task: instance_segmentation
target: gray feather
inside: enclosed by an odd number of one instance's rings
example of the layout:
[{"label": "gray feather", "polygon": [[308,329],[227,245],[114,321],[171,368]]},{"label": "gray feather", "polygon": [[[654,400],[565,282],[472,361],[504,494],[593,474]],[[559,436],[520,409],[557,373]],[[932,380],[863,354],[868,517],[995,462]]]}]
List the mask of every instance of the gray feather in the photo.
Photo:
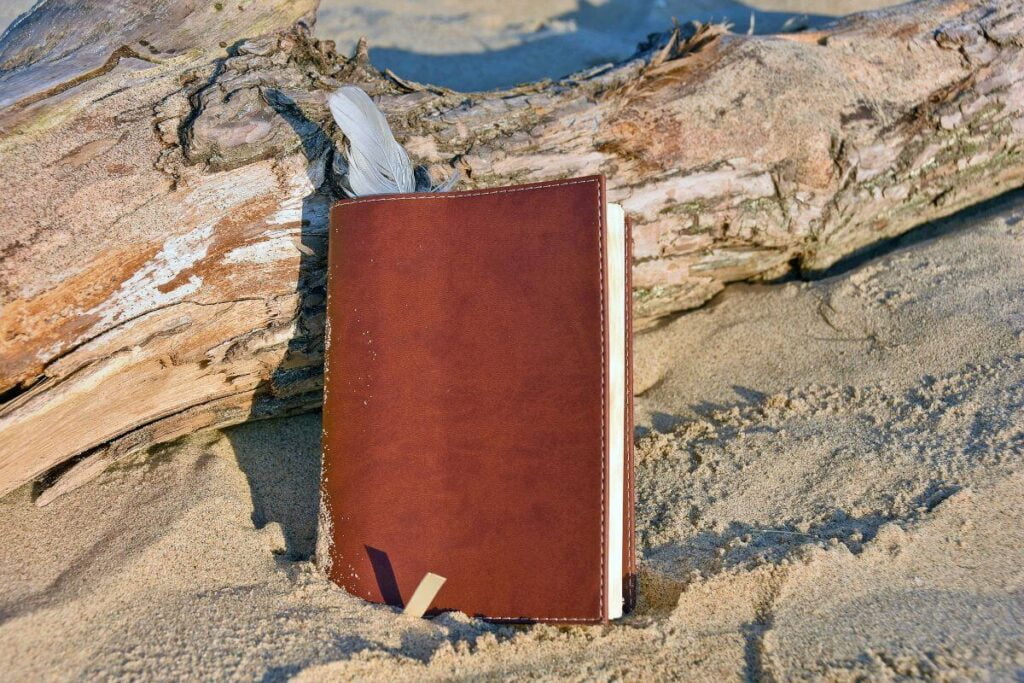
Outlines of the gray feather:
[{"label": "gray feather", "polygon": [[[349,185],[354,196],[396,193],[410,193],[416,191],[414,168],[404,148],[396,141],[384,116],[365,92],[356,86],[344,86],[328,96],[328,105],[337,124],[349,142],[347,157]],[[443,191],[450,188],[456,180],[455,176],[439,186],[431,187],[428,191]]]},{"label": "gray feather", "polygon": [[328,103],[335,120],[349,142],[349,183],[354,193],[359,196],[372,194],[413,192],[415,188],[412,164],[403,148],[397,143],[383,115],[363,91],[355,86],[343,86],[328,97]]}]

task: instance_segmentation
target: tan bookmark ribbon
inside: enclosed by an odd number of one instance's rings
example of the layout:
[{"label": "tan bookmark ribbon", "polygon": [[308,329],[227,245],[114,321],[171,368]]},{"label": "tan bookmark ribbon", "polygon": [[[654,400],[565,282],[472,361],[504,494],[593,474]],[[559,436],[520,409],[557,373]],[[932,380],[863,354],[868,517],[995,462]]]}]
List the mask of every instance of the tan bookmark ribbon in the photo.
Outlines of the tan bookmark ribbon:
[{"label": "tan bookmark ribbon", "polygon": [[421,618],[430,607],[434,599],[446,580],[446,578],[432,573],[427,573],[421,581],[404,609],[404,614],[409,616]]}]

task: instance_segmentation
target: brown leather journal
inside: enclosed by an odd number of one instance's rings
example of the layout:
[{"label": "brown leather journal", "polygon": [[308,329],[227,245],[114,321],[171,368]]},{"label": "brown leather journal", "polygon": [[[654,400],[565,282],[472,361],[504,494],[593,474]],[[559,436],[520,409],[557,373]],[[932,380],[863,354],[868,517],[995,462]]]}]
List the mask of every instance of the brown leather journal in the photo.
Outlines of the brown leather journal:
[{"label": "brown leather journal", "polygon": [[431,604],[431,612],[457,610],[493,621],[603,623],[631,608],[635,592],[628,227],[618,206],[606,204],[604,177],[596,176],[528,185],[448,193],[373,196],[338,202],[331,209],[324,406],[322,503],[317,559],[333,581],[360,598],[402,607],[428,571],[447,579]]}]

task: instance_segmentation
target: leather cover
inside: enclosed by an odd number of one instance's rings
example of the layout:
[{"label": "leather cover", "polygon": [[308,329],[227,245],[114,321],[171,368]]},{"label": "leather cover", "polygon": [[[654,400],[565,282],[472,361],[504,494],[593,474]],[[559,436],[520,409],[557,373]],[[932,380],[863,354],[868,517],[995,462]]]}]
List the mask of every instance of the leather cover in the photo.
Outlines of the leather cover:
[{"label": "leather cover", "polygon": [[[494,621],[604,623],[608,513],[605,410],[608,366],[604,259],[605,193],[603,176],[452,193],[374,196],[338,202],[331,208],[324,416],[322,498],[318,560],[334,582],[366,600],[402,606],[428,571],[447,577],[430,613],[453,609]],[[623,561],[627,609],[635,602],[631,358],[627,332],[627,388]],[[630,270],[628,226],[626,272]]]}]

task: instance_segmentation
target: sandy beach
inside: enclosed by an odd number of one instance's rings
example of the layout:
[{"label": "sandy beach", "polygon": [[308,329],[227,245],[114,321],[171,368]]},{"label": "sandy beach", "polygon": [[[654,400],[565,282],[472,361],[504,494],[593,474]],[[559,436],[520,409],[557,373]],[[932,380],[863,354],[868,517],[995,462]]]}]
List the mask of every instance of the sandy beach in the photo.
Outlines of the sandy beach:
[{"label": "sandy beach", "polygon": [[648,34],[666,30],[674,20],[730,23],[737,32],[769,33],[821,26],[844,14],[895,4],[887,0],[757,0],[742,2],[734,0],[532,0],[512,3],[489,0],[473,3],[470,11],[464,2],[444,0],[426,5],[411,0],[323,0],[317,20],[316,35],[335,40],[342,52],[351,52],[361,35],[368,37],[371,60],[381,68],[389,68],[405,78],[465,90],[483,90],[561,76],[579,70],[627,58]]},{"label": "sandy beach", "polygon": [[638,546],[642,562],[641,609],[609,628],[497,627],[457,614],[416,621],[349,596],[322,578],[308,559],[314,539],[320,426],[318,414],[254,423],[222,432],[201,433],[111,469],[95,482],[39,510],[28,486],[0,501],[7,543],[0,557],[0,669],[30,680],[94,677],[301,679],[524,677],[582,679],[650,676],[693,679],[1015,678],[1024,667],[1024,296],[1024,195],[1018,193],[911,233],[890,249],[823,280],[729,287],[715,302],[638,337]]},{"label": "sandy beach", "polygon": [[[1024,189],[907,233],[814,279],[731,285],[703,308],[674,316],[636,338],[637,547],[641,570],[639,608],[620,622],[608,627],[496,626],[454,612],[424,621],[351,597],[320,574],[311,561],[316,536],[321,420],[316,413],[199,433],[119,462],[95,480],[40,509],[35,483],[0,498],[0,525],[6,539],[0,558],[0,680],[84,679],[435,680],[527,678],[541,680],[1020,680],[1024,673]],[[409,78],[469,89],[493,87],[562,73],[627,55],[642,36],[678,19],[754,20],[758,32],[828,21],[833,14],[887,3],[783,0],[580,4],[572,0],[516,4],[516,11],[491,1],[470,12],[452,0],[433,4],[429,13],[408,0],[324,3],[317,32],[347,49],[368,34],[375,61]],[[17,14],[4,9],[0,25]]]},{"label": "sandy beach", "polygon": [[[469,7],[459,0],[438,0],[427,5],[413,0],[321,0],[315,28],[319,37],[335,40],[341,52],[350,53],[361,36],[368,38],[372,60],[379,68],[389,68],[405,78],[465,90],[488,89],[565,75],[594,65],[626,59],[649,33],[665,31],[674,21],[730,22],[737,32],[767,33],[822,25],[841,15],[896,4],[888,0],[598,0],[523,0],[512,3],[495,0],[478,0]],[[33,5],[33,0],[6,0],[0,7],[0,30]]]}]

